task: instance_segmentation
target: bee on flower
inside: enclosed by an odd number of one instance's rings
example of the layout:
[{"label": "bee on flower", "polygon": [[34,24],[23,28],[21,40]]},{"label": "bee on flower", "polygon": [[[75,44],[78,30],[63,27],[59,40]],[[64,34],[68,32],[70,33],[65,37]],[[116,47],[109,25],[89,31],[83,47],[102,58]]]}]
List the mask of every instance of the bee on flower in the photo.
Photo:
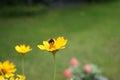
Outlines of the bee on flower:
[{"label": "bee on flower", "polygon": [[56,80],[56,60],[55,55],[58,50],[63,49],[64,49],[67,43],[67,40],[64,39],[64,37],[58,37],[57,39],[51,38],[51,39],[47,41],[43,41],[43,45],[38,45],[37,47],[42,50],[45,50],[52,53],[53,57],[54,67],[54,74],[53,78],[55,78],[52,80]]},{"label": "bee on flower", "polygon": [[61,49],[64,49],[67,42],[68,41],[63,38],[65,37],[59,37],[56,39],[51,38],[51,39],[47,41],[43,41],[43,45],[38,45],[38,48],[42,50],[46,50],[50,52],[55,53],[57,51]]}]

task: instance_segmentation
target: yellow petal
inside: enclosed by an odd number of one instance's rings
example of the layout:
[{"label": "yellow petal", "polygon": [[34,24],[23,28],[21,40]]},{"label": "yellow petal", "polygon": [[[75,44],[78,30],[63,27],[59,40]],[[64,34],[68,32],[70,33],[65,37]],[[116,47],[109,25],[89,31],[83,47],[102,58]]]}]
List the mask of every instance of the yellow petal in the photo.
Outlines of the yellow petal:
[{"label": "yellow petal", "polygon": [[41,45],[38,45],[38,48],[42,49],[40,50],[45,50],[46,49],[45,46]]},{"label": "yellow petal", "polygon": [[0,80],[5,80],[3,76],[0,76]]},{"label": "yellow petal", "polygon": [[47,48],[50,46],[48,42],[49,41],[43,41],[43,45]]},{"label": "yellow petal", "polygon": [[15,46],[16,51],[19,51],[20,49],[21,48],[17,45],[18,46]]}]

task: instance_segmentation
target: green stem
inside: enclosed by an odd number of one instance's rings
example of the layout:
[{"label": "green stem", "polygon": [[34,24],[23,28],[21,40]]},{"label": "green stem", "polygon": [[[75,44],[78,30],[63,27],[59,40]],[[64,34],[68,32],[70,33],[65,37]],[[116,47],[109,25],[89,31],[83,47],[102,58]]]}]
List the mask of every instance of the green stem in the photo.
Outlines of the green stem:
[{"label": "green stem", "polygon": [[22,57],[22,73],[24,77],[24,54]]},{"label": "green stem", "polygon": [[54,77],[53,75],[54,79],[55,80],[56,80],[56,63],[55,54],[53,54],[53,58],[54,68]]}]

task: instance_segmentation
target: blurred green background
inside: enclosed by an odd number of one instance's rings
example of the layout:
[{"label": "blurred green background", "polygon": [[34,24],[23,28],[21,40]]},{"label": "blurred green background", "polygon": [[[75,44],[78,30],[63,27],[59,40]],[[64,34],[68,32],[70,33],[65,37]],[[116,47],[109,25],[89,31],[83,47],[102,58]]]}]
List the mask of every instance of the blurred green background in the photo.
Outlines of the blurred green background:
[{"label": "blurred green background", "polygon": [[65,49],[61,50],[56,54],[57,70],[57,80],[65,80],[67,79],[63,76],[63,72],[69,65],[69,61],[72,57],[76,57],[80,62],[81,64],[86,62],[95,64],[102,70],[102,74],[106,76],[111,80],[119,80],[120,78],[120,3],[118,0],[117,2],[93,3],[85,3],[74,5],[69,5],[56,8],[54,7],[47,7],[41,4],[40,5],[30,6],[10,6],[12,7],[6,6],[1,8],[0,15],[0,52],[0,61],[2,62],[6,60],[9,60],[15,64],[17,68],[17,73],[22,73],[21,66],[21,56],[16,52],[14,48],[16,45],[23,44],[29,45],[32,47],[32,51],[25,55],[25,72],[27,79],[28,80],[53,80],[53,62],[51,53],[50,53],[46,51],[42,51],[37,48],[37,45],[42,43],[43,40],[47,40],[50,38],[56,38],[59,36],[64,36],[68,41],[67,45]]}]

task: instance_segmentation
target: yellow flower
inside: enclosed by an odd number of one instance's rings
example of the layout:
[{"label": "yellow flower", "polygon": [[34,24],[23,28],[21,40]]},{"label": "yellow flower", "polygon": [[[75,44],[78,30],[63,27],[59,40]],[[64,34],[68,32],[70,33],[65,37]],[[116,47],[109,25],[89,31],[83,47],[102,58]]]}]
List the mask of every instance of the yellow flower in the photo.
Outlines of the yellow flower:
[{"label": "yellow flower", "polygon": [[11,77],[10,80],[25,80],[26,79],[25,76],[21,75],[17,75],[17,78]]},{"label": "yellow flower", "polygon": [[15,80],[14,77],[10,77],[10,80]]},{"label": "yellow flower", "polygon": [[19,53],[23,55],[32,50],[30,47],[30,46],[21,45],[17,45],[16,47],[15,45],[15,50]]},{"label": "yellow flower", "polygon": [[43,41],[43,45],[38,45],[38,49],[39,48],[42,50],[46,50],[53,53],[54,52],[59,51],[57,50],[65,48],[65,46],[67,42],[68,41],[63,38],[65,37],[59,37],[55,40],[56,39],[51,39],[47,41]]},{"label": "yellow flower", "polygon": [[26,79],[25,76],[21,75],[17,75],[17,76],[16,80],[25,80]]},{"label": "yellow flower", "polygon": [[[0,76],[0,80],[5,80],[3,76]],[[0,72],[0,74],[1,74],[1,73]]]},{"label": "yellow flower", "polygon": [[[0,77],[1,79],[0,80],[2,80],[2,78],[10,78],[8,77],[14,76],[14,73],[16,70],[15,66],[12,62],[11,64],[8,60],[4,62],[2,62],[4,63],[0,62]],[[3,79],[3,80],[4,80],[5,79]]]}]

